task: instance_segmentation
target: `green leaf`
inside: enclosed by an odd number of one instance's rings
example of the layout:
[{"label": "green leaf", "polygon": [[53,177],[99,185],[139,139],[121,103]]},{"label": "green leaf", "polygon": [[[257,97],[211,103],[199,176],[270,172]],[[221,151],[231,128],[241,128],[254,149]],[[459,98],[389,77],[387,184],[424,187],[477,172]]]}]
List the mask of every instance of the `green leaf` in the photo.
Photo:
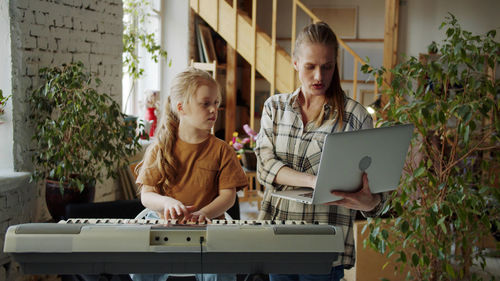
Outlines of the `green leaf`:
[{"label": "green leaf", "polygon": [[389,232],[385,229],[384,228],[381,232],[383,238],[387,240],[389,235]]},{"label": "green leaf", "polygon": [[467,143],[469,142],[470,132],[470,126],[466,126],[465,128],[464,137],[464,142]]},{"label": "green leaf", "polygon": [[400,255],[399,259],[404,263],[406,263],[407,260],[405,252],[401,251],[400,250]]},{"label": "green leaf", "polygon": [[448,263],[446,263],[445,268],[446,266],[446,271],[450,277],[455,278],[456,276],[455,272],[451,265]]},{"label": "green leaf", "polygon": [[417,266],[419,262],[419,258],[417,254],[415,253],[413,253],[412,258],[412,260],[413,266]]},{"label": "green leaf", "polygon": [[447,230],[445,224],[444,226],[444,221],[445,221],[447,217],[445,216],[439,219],[437,224],[439,225],[444,233],[447,234]]},{"label": "green leaf", "polygon": [[420,177],[426,170],[425,166],[423,166],[419,167],[414,173],[413,176],[416,178]]},{"label": "green leaf", "polygon": [[425,265],[428,266],[430,263],[430,259],[428,255],[424,255],[423,260]]},{"label": "green leaf", "polygon": [[406,233],[405,234],[407,233],[409,229],[409,225],[407,221],[405,221],[407,220],[403,221],[401,225],[401,229],[402,233]]}]

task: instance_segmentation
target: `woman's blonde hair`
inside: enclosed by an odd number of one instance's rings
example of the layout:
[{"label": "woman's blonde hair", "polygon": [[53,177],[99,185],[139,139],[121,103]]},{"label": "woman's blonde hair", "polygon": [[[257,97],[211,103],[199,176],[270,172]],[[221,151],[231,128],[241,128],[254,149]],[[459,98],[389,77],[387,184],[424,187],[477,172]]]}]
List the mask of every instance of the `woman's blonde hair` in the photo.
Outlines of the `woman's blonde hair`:
[{"label": "woman's blonde hair", "polygon": [[[339,49],[339,45],[335,34],[327,24],[323,22],[319,22],[317,23],[309,24],[299,33],[295,42],[293,57],[296,60],[299,56],[300,51],[305,43],[317,43],[333,47],[335,59],[337,59]],[[341,87],[338,67],[338,63],[335,62],[333,78],[329,87],[326,92],[326,101],[332,108],[327,119],[332,119],[336,108],[338,115],[338,123],[342,129],[344,116],[344,93]],[[323,123],[324,107],[315,119],[315,125],[319,127]]]},{"label": "woman's blonde hair", "polygon": [[184,106],[191,102],[196,92],[199,87],[205,85],[216,88],[219,100],[221,99],[220,90],[218,84],[209,73],[189,66],[188,69],[176,75],[172,82],[169,95],[164,102],[163,109],[158,128],[155,133],[156,140],[148,149],[146,155],[155,151],[156,160],[148,167],[143,166],[144,160],[135,168],[138,175],[141,169],[146,169],[150,168],[157,169],[162,177],[154,187],[154,191],[165,196],[169,194],[169,187],[171,187],[176,183],[177,169],[178,165],[173,153],[175,144],[178,136],[179,119],[177,110],[177,106],[180,102]]}]

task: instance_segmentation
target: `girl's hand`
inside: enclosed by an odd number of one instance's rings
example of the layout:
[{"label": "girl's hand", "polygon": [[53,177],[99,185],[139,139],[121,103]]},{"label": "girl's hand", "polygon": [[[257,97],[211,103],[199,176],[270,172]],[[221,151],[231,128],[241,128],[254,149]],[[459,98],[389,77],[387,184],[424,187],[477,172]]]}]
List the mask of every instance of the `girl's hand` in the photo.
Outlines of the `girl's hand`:
[{"label": "girl's hand", "polygon": [[183,203],[173,198],[169,197],[164,197],[164,204],[163,211],[164,217],[166,220],[173,219],[177,219],[177,218],[182,216],[186,217],[190,215],[191,209],[190,211],[190,207],[186,207]]},{"label": "girl's hand", "polygon": [[193,222],[197,221],[200,223],[205,222],[210,223],[211,221],[209,218],[203,211],[200,210],[192,213],[191,213],[189,217],[187,217],[188,222],[189,221],[193,221]]},{"label": "girl's hand", "polygon": [[381,201],[381,194],[372,194],[369,187],[368,178],[366,173],[363,173],[362,178],[362,187],[359,191],[351,193],[347,192],[335,191],[330,191],[334,195],[343,197],[343,199],[336,201],[326,203],[326,205],[336,205],[345,207],[351,209],[363,211],[370,211],[374,209]]}]

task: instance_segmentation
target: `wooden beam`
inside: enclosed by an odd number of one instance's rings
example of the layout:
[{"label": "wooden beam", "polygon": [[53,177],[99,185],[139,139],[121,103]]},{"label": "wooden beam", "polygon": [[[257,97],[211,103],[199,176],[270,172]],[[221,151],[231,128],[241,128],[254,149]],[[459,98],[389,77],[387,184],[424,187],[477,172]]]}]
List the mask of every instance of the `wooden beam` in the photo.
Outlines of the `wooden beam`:
[{"label": "wooden beam", "polygon": [[251,76],[251,67],[247,60],[241,60],[241,86],[240,90],[242,94],[242,99],[244,102],[245,107],[237,107],[240,111],[240,124],[250,124],[250,114],[249,110],[250,100],[250,94],[251,84],[250,80]]},{"label": "wooden beam", "polygon": [[[399,0],[385,0],[385,17],[384,40],[384,47],[383,64],[384,68],[388,70],[384,78],[384,82],[390,83],[392,80],[392,74],[389,70],[394,68],[397,62],[397,49],[398,33],[399,11]],[[384,103],[387,101],[387,97],[385,95],[381,98]]]},{"label": "wooden beam", "polygon": [[232,5],[234,16],[234,49],[236,49],[237,51],[238,45],[237,47],[238,29],[238,9],[237,0],[233,0],[233,7]]},{"label": "wooden beam", "polygon": [[257,40],[257,26],[256,22],[257,12],[257,0],[252,0],[252,36],[253,40],[252,49],[253,56],[252,54],[251,71],[251,77],[250,108],[250,127],[254,129],[255,115],[255,89],[256,67],[256,62]]},{"label": "wooden beam", "polygon": [[383,43],[384,41],[384,39],[382,38],[343,38],[345,39],[341,39],[345,42],[354,42],[358,43],[365,42],[369,43],[370,42],[379,42]]},{"label": "wooden beam", "polygon": [[[375,82],[370,80],[369,81],[363,80],[362,80],[357,80],[357,83],[360,84],[372,84]],[[349,80],[342,80],[339,82],[344,83],[352,83],[355,81],[351,79]]]},{"label": "wooden beam", "polygon": [[293,1],[296,3],[297,7],[298,6],[312,19],[314,23],[321,21],[312,11],[303,4],[300,0]]},{"label": "wooden beam", "polygon": [[199,0],[192,0],[190,1],[191,7],[196,11],[194,12],[199,13]]},{"label": "wooden beam", "polygon": [[358,64],[358,60],[356,59],[354,59],[353,82],[353,99],[357,101],[357,80]]},{"label": "wooden beam", "polygon": [[216,3],[216,26],[215,31],[218,32],[219,32],[219,28],[220,16],[219,1],[221,0],[217,0]]},{"label": "wooden beam", "polygon": [[237,90],[237,54],[235,49],[228,44],[227,49],[226,81],[226,85],[225,118],[225,141],[228,142],[232,139],[232,135],[235,130],[236,132],[236,112]]},{"label": "wooden beam", "polygon": [[273,0],[272,7],[272,43],[271,47],[272,51],[271,67],[271,71],[270,92],[270,96],[274,95],[276,85],[276,35],[277,13],[277,0]]}]

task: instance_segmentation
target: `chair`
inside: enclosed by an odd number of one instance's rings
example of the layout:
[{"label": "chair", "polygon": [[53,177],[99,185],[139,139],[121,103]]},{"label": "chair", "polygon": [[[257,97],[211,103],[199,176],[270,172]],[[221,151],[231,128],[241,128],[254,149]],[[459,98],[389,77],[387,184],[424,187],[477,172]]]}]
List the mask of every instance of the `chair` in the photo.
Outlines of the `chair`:
[{"label": "chair", "polygon": [[257,179],[256,175],[256,171],[255,171],[244,169],[249,182],[249,183],[248,187],[243,190],[243,197],[240,197],[241,202],[247,202],[251,203],[253,202],[257,202],[258,207],[257,205],[259,211],[261,208],[261,203],[264,194],[263,187]]},{"label": "chair", "polygon": [[214,61],[210,63],[194,62],[194,60],[191,60],[190,65],[191,66],[197,69],[203,70],[209,72],[211,72],[214,79],[215,81],[217,78],[217,62],[215,59]]}]

